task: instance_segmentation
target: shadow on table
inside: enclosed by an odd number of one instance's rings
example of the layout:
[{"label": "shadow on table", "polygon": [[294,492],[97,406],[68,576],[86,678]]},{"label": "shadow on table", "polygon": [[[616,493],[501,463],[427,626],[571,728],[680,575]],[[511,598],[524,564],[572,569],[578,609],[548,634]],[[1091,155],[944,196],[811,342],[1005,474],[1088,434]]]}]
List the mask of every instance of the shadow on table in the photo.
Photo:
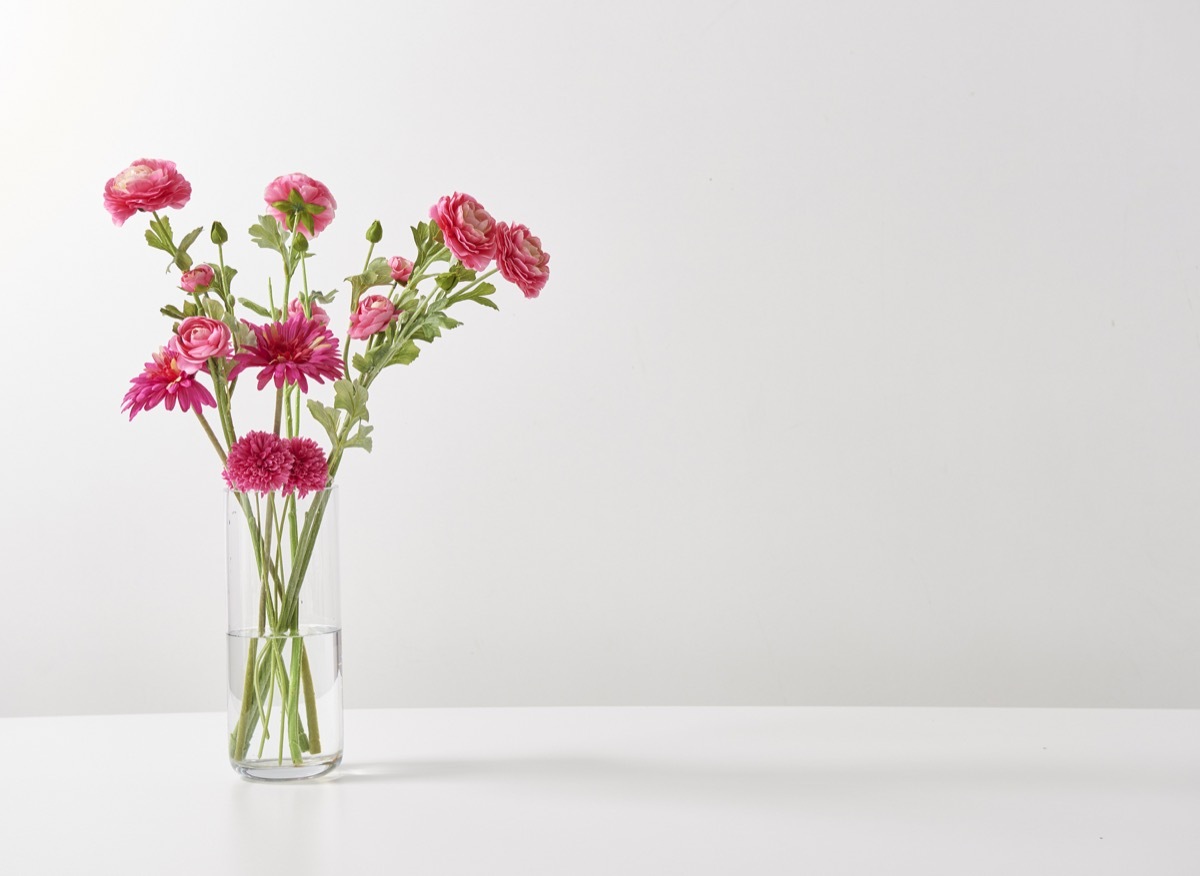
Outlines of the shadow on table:
[{"label": "shadow on table", "polygon": [[932,759],[901,764],[879,760],[770,764],[754,763],[704,763],[684,760],[616,759],[561,755],[557,756],[468,760],[389,761],[344,764],[325,780],[343,784],[375,782],[410,783],[464,783],[526,786],[571,796],[641,795],[727,802],[733,797],[743,802],[773,805],[786,801],[801,803],[807,797],[826,805],[841,798],[859,803],[867,796],[885,800],[921,795],[998,794],[1026,794],[1033,790],[1126,794],[1135,791],[1195,794],[1200,783],[1196,770],[1160,768],[1135,769],[1121,764],[1008,762],[981,763]]}]

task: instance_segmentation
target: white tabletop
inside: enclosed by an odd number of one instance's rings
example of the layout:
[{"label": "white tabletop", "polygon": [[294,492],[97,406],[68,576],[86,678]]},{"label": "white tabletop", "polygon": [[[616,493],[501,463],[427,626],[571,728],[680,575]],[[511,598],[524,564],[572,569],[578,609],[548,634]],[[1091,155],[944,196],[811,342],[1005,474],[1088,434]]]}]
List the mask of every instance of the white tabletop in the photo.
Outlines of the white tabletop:
[{"label": "white tabletop", "polygon": [[1200,874],[1200,711],[764,708],[355,710],[346,714],[346,760],[332,775],[306,784],[256,785],[237,778],[224,759],[225,715],[207,714],[0,719],[0,872],[9,876],[67,873],[188,874],[603,874],[1006,874],[1189,874]]}]

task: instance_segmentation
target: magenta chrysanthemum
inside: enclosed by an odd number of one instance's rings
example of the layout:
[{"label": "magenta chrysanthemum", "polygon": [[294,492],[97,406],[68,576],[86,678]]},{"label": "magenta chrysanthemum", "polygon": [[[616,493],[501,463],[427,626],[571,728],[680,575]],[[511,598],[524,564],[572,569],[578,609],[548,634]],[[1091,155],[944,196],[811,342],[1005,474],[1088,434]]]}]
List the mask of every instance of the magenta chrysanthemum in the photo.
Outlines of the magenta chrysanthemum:
[{"label": "magenta chrysanthemum", "polygon": [[163,402],[168,410],[174,409],[177,401],[182,411],[187,412],[194,406],[198,408],[205,406],[215,407],[215,400],[206,388],[195,380],[195,369],[191,367],[180,357],[174,336],[167,345],[152,355],[152,361],[145,363],[144,372],[131,379],[132,387],[124,397],[122,411],[128,411],[130,420],[139,412],[152,408]]},{"label": "magenta chrysanthemum", "polygon": [[240,492],[268,492],[285,488],[293,465],[293,456],[284,441],[272,433],[257,431],[250,431],[231,446],[223,474],[228,487]]},{"label": "magenta chrysanthemum", "polygon": [[328,465],[325,455],[319,445],[311,439],[302,437],[288,438],[284,442],[292,457],[292,465],[284,490],[289,493],[295,490],[301,498],[325,488],[328,475]]},{"label": "magenta chrysanthemum", "polygon": [[276,322],[261,326],[247,324],[255,335],[255,344],[246,348],[235,357],[236,364],[230,374],[231,379],[247,368],[259,366],[258,387],[261,391],[273,377],[276,388],[282,388],[286,381],[296,383],[302,392],[308,392],[307,377],[323,384],[324,378],[339,379],[343,374],[343,366],[339,352],[339,342],[324,324],[316,318],[306,318],[302,311],[291,315],[285,322]]}]

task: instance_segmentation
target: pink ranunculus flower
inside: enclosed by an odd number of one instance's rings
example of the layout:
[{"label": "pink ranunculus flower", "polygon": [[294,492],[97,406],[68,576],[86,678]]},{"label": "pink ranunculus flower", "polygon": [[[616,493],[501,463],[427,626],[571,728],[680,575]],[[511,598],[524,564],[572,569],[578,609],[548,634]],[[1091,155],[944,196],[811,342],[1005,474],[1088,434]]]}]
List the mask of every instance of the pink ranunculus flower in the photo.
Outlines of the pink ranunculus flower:
[{"label": "pink ranunculus flower", "polygon": [[174,162],[163,160],[142,158],[137,160],[106,183],[104,193],[104,203],[115,225],[121,226],[125,221],[138,212],[156,211],[168,207],[181,208],[189,201],[191,194],[191,185],[177,170]]},{"label": "pink ranunculus flower", "polygon": [[[331,321],[327,311],[314,301],[310,303],[311,319],[315,322],[321,325],[328,325]],[[288,306],[288,313],[289,317],[299,314],[303,317],[304,313],[303,303],[298,298],[291,300]]]},{"label": "pink ranunculus flower", "polygon": [[[264,197],[268,205],[268,212],[290,229],[297,229],[308,238],[314,238],[333,221],[337,204],[329,188],[322,183],[304,174],[294,173],[278,177],[265,188]],[[303,206],[297,206],[289,200],[293,191],[298,192]]]},{"label": "pink ranunculus flower", "polygon": [[350,318],[349,338],[363,340],[378,332],[383,331],[398,315],[395,307],[387,296],[375,294],[360,298],[357,309]]},{"label": "pink ranunculus flower", "polygon": [[192,293],[211,286],[215,278],[215,274],[212,268],[206,264],[202,264],[181,274],[181,287],[185,292]]},{"label": "pink ranunculus flower", "polygon": [[430,210],[430,214],[440,229],[448,249],[463,265],[472,270],[483,270],[495,256],[496,245],[495,234],[495,220],[478,201],[470,196],[456,192],[440,199]]},{"label": "pink ranunculus flower", "polygon": [[195,371],[202,369],[210,358],[226,359],[231,353],[231,331],[225,323],[206,317],[195,316],[184,319],[179,327],[177,337],[177,346],[181,363]]},{"label": "pink ranunculus flower", "polygon": [[508,225],[500,222],[496,230],[497,245],[496,260],[501,275],[519,288],[527,299],[536,298],[549,279],[549,255],[542,250],[540,238],[531,235],[527,227],[520,224]]},{"label": "pink ranunculus flower", "polygon": [[391,274],[393,279],[402,286],[407,284],[412,275],[414,264],[409,260],[399,256],[388,258],[388,263],[391,270]]}]

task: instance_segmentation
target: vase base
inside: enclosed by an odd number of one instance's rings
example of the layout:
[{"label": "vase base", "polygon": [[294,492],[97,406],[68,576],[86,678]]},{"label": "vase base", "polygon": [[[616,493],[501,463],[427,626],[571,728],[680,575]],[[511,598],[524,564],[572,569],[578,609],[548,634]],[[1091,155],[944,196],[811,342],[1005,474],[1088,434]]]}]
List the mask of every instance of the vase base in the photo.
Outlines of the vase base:
[{"label": "vase base", "polygon": [[256,782],[277,782],[297,781],[315,778],[326,774],[339,765],[343,755],[339,752],[335,755],[325,755],[315,758],[305,758],[301,764],[283,763],[272,759],[238,762],[230,762],[234,769],[243,779]]}]

